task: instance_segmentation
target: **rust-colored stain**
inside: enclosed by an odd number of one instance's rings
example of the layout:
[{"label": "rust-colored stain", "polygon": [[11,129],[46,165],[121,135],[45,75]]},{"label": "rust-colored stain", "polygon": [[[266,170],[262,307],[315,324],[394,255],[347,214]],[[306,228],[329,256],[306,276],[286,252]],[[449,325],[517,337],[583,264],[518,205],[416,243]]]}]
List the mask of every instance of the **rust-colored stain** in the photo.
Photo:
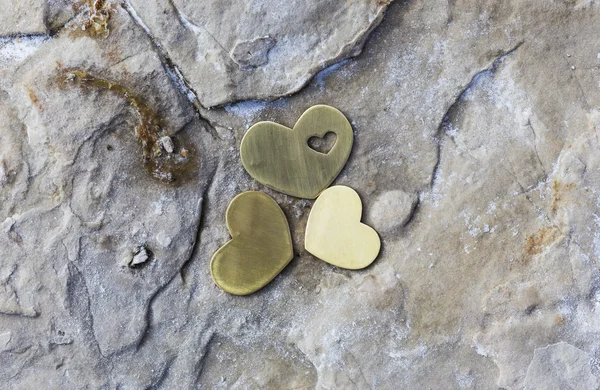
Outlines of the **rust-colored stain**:
[{"label": "rust-colored stain", "polygon": [[108,23],[111,15],[111,6],[106,0],[89,0],[90,12],[90,16],[88,20],[84,25],[91,37],[106,37],[109,33]]},{"label": "rust-colored stain", "polygon": [[367,183],[367,192],[370,193],[374,192],[375,191],[377,187],[377,183],[374,181],[372,180]]},{"label": "rust-colored stain", "polygon": [[107,53],[107,57],[110,62],[115,64],[122,60],[122,54],[118,47],[112,47]]},{"label": "rust-colored stain", "polygon": [[62,198],[62,192],[59,190],[61,189],[56,188],[50,193],[50,197],[56,202],[61,202]]},{"label": "rust-colored stain", "polygon": [[552,181],[552,188],[554,192],[551,207],[552,212],[555,213],[558,209],[559,204],[566,192],[568,192],[577,186],[573,183],[564,184],[557,180]]},{"label": "rust-colored stain", "polygon": [[79,12],[83,6],[89,2],[89,0],[80,0],[78,1],[73,3],[71,6],[75,14],[79,13]]},{"label": "rust-colored stain", "polygon": [[83,7],[81,4],[86,3],[89,10],[89,17],[71,33],[77,36],[86,35],[93,38],[105,38],[110,34],[109,23],[112,11],[112,6],[107,0],[88,0],[73,6],[78,10]]},{"label": "rust-colored stain", "polygon": [[28,95],[30,99],[34,105],[39,111],[44,112],[44,109],[38,97],[32,89],[28,88],[27,91],[28,91]]},{"label": "rust-colored stain", "polygon": [[[173,182],[179,177],[184,176],[193,167],[189,164],[190,160],[190,151],[177,140],[169,135],[165,128],[164,120],[154,111],[144,99],[133,90],[116,82],[100,78],[82,70],[61,70],[58,77],[59,88],[68,84],[76,85],[83,89],[94,88],[111,91],[124,98],[137,112],[141,121],[136,128],[135,133],[142,146],[142,151],[145,169],[155,178],[167,182]],[[172,143],[168,150],[160,140],[165,137],[169,138]]]},{"label": "rust-colored stain", "polygon": [[557,232],[557,229],[553,226],[542,229],[536,233],[528,236],[525,241],[524,248],[525,254],[529,255],[533,255],[541,253],[545,246],[546,246],[555,240]]},{"label": "rust-colored stain", "polygon": [[556,315],[555,320],[554,318],[554,323],[558,326],[564,326],[566,322],[566,318],[565,317],[560,315]]}]

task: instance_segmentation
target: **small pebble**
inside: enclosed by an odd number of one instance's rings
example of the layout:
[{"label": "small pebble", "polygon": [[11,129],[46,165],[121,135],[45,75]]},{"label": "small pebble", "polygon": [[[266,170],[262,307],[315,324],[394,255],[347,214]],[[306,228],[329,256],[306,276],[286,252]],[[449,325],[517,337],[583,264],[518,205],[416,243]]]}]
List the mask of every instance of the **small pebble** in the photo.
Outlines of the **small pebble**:
[{"label": "small pebble", "polygon": [[133,257],[130,263],[130,266],[133,266],[141,264],[146,262],[149,258],[149,256],[145,247],[140,247],[138,251]]},{"label": "small pebble", "polygon": [[173,153],[174,149],[174,145],[172,140],[170,137],[166,136],[163,137],[159,139],[160,146],[168,153]]},{"label": "small pebble", "polygon": [[170,237],[166,235],[164,231],[162,231],[157,234],[156,239],[160,245],[164,248],[168,248],[170,245],[172,241]]}]

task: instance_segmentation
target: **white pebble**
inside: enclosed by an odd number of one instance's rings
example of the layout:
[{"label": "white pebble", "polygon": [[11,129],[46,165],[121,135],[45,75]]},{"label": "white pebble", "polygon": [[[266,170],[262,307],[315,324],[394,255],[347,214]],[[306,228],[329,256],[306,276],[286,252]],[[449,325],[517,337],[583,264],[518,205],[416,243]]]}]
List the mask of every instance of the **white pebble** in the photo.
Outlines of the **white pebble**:
[{"label": "white pebble", "polygon": [[156,237],[157,242],[164,248],[168,248],[170,245],[172,241],[172,239],[168,236],[166,235],[164,231],[162,231],[158,233]]},{"label": "white pebble", "polygon": [[160,146],[168,153],[173,153],[174,149],[174,145],[172,140],[170,137],[166,136],[163,137],[159,139]]},{"label": "white pebble", "polygon": [[146,248],[142,247],[141,247],[138,253],[135,254],[131,261],[130,265],[134,266],[140,264],[145,263],[149,258],[149,256],[146,250]]}]

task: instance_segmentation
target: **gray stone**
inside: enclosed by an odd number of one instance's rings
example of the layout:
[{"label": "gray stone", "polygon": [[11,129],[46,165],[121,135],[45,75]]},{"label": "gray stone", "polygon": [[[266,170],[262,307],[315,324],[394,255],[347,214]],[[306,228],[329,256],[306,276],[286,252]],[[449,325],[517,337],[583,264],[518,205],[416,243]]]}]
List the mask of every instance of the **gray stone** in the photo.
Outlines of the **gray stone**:
[{"label": "gray stone", "polygon": [[241,69],[249,69],[261,66],[268,62],[268,53],[272,47],[276,44],[275,40],[267,36],[267,37],[256,38],[252,40],[242,41],[236,43],[230,54],[231,58],[239,65]]},{"label": "gray stone", "polygon": [[380,22],[388,5],[388,1],[364,1],[350,2],[339,0],[324,2],[288,1],[284,2],[272,0],[253,2],[239,0],[229,3],[225,7],[220,2],[194,2],[163,0],[144,1],[128,0],[128,9],[149,32],[186,77],[202,104],[208,107],[246,99],[271,99],[297,92],[319,71],[340,60],[359,54],[368,35]]},{"label": "gray stone", "polygon": [[[272,2],[220,2],[103,2],[107,25],[92,35],[88,5],[73,9],[68,1],[52,2],[44,21],[53,34],[0,39],[0,365],[0,380],[12,389],[47,388],[191,389],[196,388],[531,388],[554,385],[596,387],[600,346],[600,224],[600,106],[600,7],[596,2],[456,1],[364,2],[286,3],[273,12]],[[351,121],[356,139],[350,159],[335,182],[357,189],[364,206],[364,221],[378,229],[383,251],[371,267],[358,271],[338,270],[304,251],[304,231],[313,201],[281,195],[253,181],[240,164],[239,145],[246,129],[259,120],[272,120],[291,127],[308,107],[321,103],[338,107]],[[209,272],[210,257],[230,238],[225,223],[226,208],[233,197],[246,190],[265,191],[280,204],[290,223],[295,255],[289,266],[264,289],[248,297],[229,296],[214,285]],[[158,181],[154,167],[147,164],[136,131],[158,129],[156,138],[165,138],[149,154],[192,162],[173,172],[175,182]],[[145,261],[128,267],[140,248],[145,248]],[[81,82],[78,70],[105,82]],[[266,12],[242,13],[247,5]],[[37,30],[37,21],[23,24]]]},{"label": "gray stone", "polygon": [[46,34],[47,30],[44,17],[45,6],[46,1],[42,0],[25,0],[21,1],[1,0],[0,5],[0,36],[15,36],[29,34]]},{"label": "gray stone", "polygon": [[525,389],[595,389],[599,386],[597,378],[592,373],[589,354],[567,343],[562,342],[542,348],[535,349],[534,357],[527,371],[527,375],[525,379]]},{"label": "gray stone", "polygon": [[381,233],[387,233],[397,228],[405,225],[413,214],[414,209],[417,204],[417,196],[414,194],[409,194],[399,190],[392,190],[384,193],[373,199],[373,203],[369,210],[369,216],[368,221]]}]

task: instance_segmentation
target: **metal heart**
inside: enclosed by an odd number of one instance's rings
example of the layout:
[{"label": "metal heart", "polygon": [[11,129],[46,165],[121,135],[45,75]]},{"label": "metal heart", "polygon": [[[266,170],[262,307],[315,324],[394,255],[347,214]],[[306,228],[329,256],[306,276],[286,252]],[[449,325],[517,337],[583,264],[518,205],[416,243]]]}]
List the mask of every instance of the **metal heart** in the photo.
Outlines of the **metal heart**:
[{"label": "metal heart", "polygon": [[265,286],[281,272],[293,258],[293,250],[290,230],[286,217],[277,203],[269,196],[261,192],[249,191],[236,196],[231,202],[226,213],[226,223],[232,239],[216,251],[211,261],[210,270],[215,283],[223,290],[229,293],[237,295],[245,295],[253,293]]},{"label": "metal heart", "polygon": [[[246,133],[241,144],[241,158],[243,166],[254,179],[266,186],[283,193],[301,198],[313,199],[333,182],[344,166],[352,149],[353,139],[352,127],[344,115],[337,109],[324,105],[318,105],[310,108],[302,114],[293,129],[268,121],[256,123]],[[328,153],[321,153],[309,147],[308,141],[312,136],[323,137],[329,132],[336,133],[336,142]]]},{"label": "metal heart", "polygon": [[362,205],[359,195],[352,188],[344,186],[334,186],[324,191],[317,199],[313,206],[308,219],[305,238],[305,246],[306,250],[320,259],[338,267],[350,269],[359,269],[367,267],[376,259],[380,250],[380,240],[378,234],[373,228],[361,223]]}]

